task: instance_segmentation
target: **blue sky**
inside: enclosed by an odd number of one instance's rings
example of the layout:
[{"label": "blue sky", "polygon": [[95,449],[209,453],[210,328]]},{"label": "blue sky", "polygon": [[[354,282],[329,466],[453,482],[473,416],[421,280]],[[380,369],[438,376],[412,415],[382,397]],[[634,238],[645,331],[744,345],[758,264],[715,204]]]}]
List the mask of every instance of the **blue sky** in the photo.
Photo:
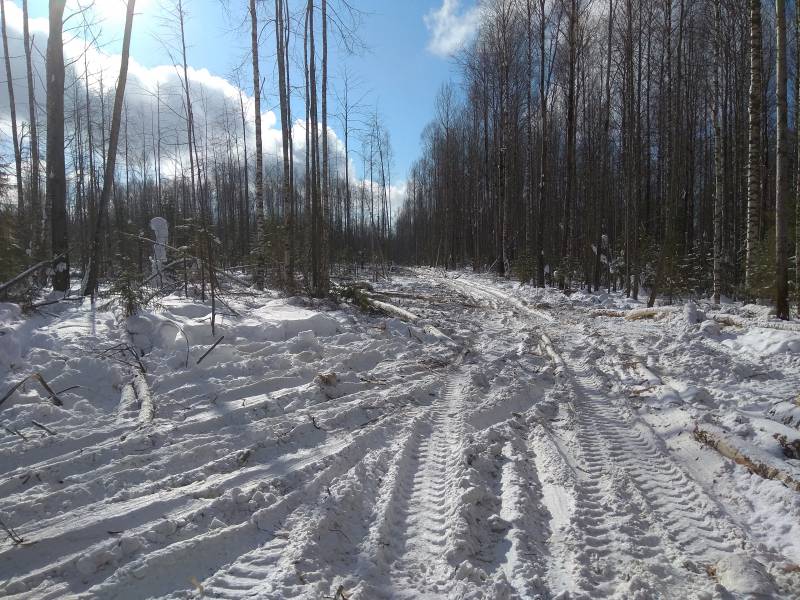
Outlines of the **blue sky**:
[{"label": "blue sky", "polygon": [[[470,36],[476,23],[475,0],[352,0],[352,4],[363,11],[363,21],[359,32],[368,50],[351,57],[332,45],[330,71],[334,79],[346,65],[360,84],[358,95],[366,94],[365,103],[377,108],[391,136],[394,153],[393,182],[402,182],[419,151],[420,133],[433,114],[435,98],[440,86],[454,76],[455,70],[451,56]],[[245,16],[246,0],[183,0],[189,15],[187,33],[189,64],[197,69],[205,68],[213,75],[230,79],[233,68],[249,58],[249,32],[239,25]],[[176,23],[164,22],[161,0],[137,0],[137,16],[135,22],[131,56],[146,69],[168,64],[170,60],[158,36],[177,29]],[[96,0],[96,12],[103,20],[105,51],[112,54],[119,51],[124,14],[123,0]],[[276,109],[277,101],[274,81],[273,28],[268,28],[263,42],[262,74],[266,79],[266,105],[263,110]],[[31,17],[47,17],[47,0],[30,0]],[[245,73],[244,89],[249,92],[252,86],[249,68]],[[90,0],[69,0],[68,10],[79,2],[84,5]],[[338,123],[332,120],[331,125],[340,133]],[[231,7],[227,17],[223,2]],[[291,6],[298,7],[300,3],[294,0]],[[300,82],[299,72],[294,81]]]}]

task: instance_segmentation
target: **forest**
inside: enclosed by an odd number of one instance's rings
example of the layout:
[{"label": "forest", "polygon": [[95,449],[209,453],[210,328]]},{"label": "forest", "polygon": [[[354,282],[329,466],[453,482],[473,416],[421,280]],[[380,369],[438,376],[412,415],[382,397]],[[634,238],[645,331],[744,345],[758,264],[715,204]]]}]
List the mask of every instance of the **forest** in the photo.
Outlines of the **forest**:
[{"label": "forest", "polygon": [[465,93],[450,85],[440,91],[435,118],[423,134],[423,153],[409,175],[408,193],[396,228],[398,254],[408,261],[486,267],[544,285],[621,288],[634,297],[646,288],[651,305],[658,295],[772,299],[783,318],[789,318],[789,295],[797,299],[800,270],[800,185],[797,135],[800,14],[785,2],[688,2],[499,0],[487,3],[477,40],[459,59]]},{"label": "forest", "polygon": [[[236,25],[252,39],[250,54],[233,75],[241,86],[249,76],[252,96],[226,96],[219,112],[208,109],[204,91],[191,88],[197,77],[190,67],[185,31],[188,3],[184,0],[166,1],[159,8],[163,51],[175,70],[165,84],[132,92],[150,96],[148,109],[129,113],[125,94],[129,55],[136,11],[135,1],[128,2],[117,82],[103,81],[104,69],[91,64],[103,23],[92,14],[93,2],[79,3],[73,12],[66,14],[67,0],[50,2],[45,74],[34,71],[36,55],[42,53],[28,32],[28,1],[22,3],[24,37],[25,73],[13,73],[7,28],[3,27],[6,77],[11,110],[3,178],[6,200],[2,206],[2,260],[0,278],[4,279],[42,261],[49,261],[53,290],[67,291],[72,274],[82,278],[81,293],[94,296],[99,283],[121,278],[140,285],[149,273],[150,220],[158,215],[169,222],[170,252],[179,263],[192,262],[192,276],[213,287],[219,268],[241,267],[260,289],[267,280],[278,287],[325,297],[329,288],[329,274],[338,264],[387,263],[391,224],[389,209],[391,142],[377,110],[370,111],[365,95],[346,71],[333,91],[328,82],[328,31],[350,53],[361,45],[357,29],[363,13],[342,1],[327,15],[327,4],[251,1],[243,4],[247,18]],[[280,139],[264,140],[262,97],[266,84],[279,100]],[[81,36],[87,46],[75,57],[64,57],[67,37]],[[20,78],[27,80],[26,119],[16,118]],[[274,57],[275,79],[266,80],[260,58],[265,52]],[[319,133],[330,130],[335,119],[341,127],[342,139]],[[47,81],[46,98],[36,97],[37,81]],[[301,84],[289,79],[301,58]],[[352,170],[355,159],[367,177],[358,180]],[[233,12],[232,2],[220,2],[218,13]],[[335,115],[327,107],[334,93],[338,104]],[[277,147],[265,151],[267,141]]]},{"label": "forest", "polygon": [[[434,118],[421,135],[422,154],[406,175],[406,193],[391,210],[392,148],[388,131],[346,75],[331,91],[328,72],[328,35],[358,53],[361,11],[342,1],[327,15],[328,3],[250,2],[241,28],[252,36],[251,52],[236,77],[252,76],[252,103],[228,98],[222,115],[205,112],[188,76],[183,1],[166,5],[164,19],[182,25],[163,43],[179,77],[156,91],[155,111],[129,116],[125,99],[126,72],[135,3],[129,3],[117,86],[103,81],[84,56],[66,66],[58,48],[65,25],[90,39],[96,25],[83,10],[64,18],[65,2],[50,2],[45,111],[36,95],[33,41],[27,33],[27,2],[23,2],[26,73],[13,73],[8,51],[4,65],[12,109],[4,172],[3,278],[42,260],[52,260],[55,289],[66,290],[71,271],[84,277],[83,293],[95,293],[99,279],[145,272],[143,242],[152,216],[166,217],[173,246],[206,262],[212,286],[216,267],[244,266],[254,281],[326,296],[332,272],[391,262],[485,269],[543,286],[621,289],[633,297],[705,296],[772,300],[782,318],[788,318],[790,297],[800,304],[800,175],[800,148],[796,137],[800,16],[791,3],[704,1],[486,0],[476,37],[454,57],[459,76],[440,88]],[[276,160],[265,163],[261,126],[263,85],[278,98],[281,133]],[[13,80],[27,78],[28,118],[16,122]],[[264,80],[259,52],[275,56],[277,81]],[[223,133],[209,131],[208,118],[224,121]],[[179,96],[181,115],[170,105],[160,96]],[[55,177],[43,177],[42,164],[55,165]],[[334,119],[344,135],[329,142]],[[291,81],[299,58],[303,80]],[[269,25],[273,47],[264,48]],[[336,111],[329,111],[329,96],[335,96]],[[254,141],[247,133],[253,119]]]}]

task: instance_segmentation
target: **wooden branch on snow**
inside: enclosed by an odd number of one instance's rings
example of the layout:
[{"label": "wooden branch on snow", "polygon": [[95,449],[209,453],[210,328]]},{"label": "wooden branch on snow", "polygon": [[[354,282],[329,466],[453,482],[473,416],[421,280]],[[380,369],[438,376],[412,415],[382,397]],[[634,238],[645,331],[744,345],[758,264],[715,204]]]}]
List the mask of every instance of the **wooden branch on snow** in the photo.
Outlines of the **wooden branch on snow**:
[{"label": "wooden branch on snow", "polygon": [[56,434],[53,430],[41,423],[35,420],[31,420],[32,424],[38,428],[41,429],[50,435],[56,435]]},{"label": "wooden branch on snow", "polygon": [[782,466],[775,466],[776,459],[771,455],[758,448],[752,446],[744,450],[739,448],[727,432],[713,425],[703,424],[702,428],[697,422],[693,431],[693,436],[697,441],[714,449],[724,456],[743,466],[753,473],[763,478],[781,481],[790,488],[800,492],[800,474],[790,472]]},{"label": "wooden branch on snow", "polygon": [[214,350],[219,343],[223,340],[225,336],[221,336],[196,362],[198,366],[204,358]]},{"label": "wooden branch on snow", "polygon": [[12,387],[0,400],[0,406],[19,388],[32,378],[38,381],[48,394],[48,398],[55,406],[62,406],[63,403],[58,396],[47,383],[41,375],[40,373],[36,372],[29,375]]}]

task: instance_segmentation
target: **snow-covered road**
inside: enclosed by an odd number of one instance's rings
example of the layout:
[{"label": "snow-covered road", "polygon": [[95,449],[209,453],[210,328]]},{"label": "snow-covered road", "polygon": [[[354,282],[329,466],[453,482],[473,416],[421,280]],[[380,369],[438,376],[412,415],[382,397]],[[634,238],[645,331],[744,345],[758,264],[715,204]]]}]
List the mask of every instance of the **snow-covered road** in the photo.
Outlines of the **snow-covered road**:
[{"label": "snow-covered road", "polygon": [[[430,598],[800,598],[800,492],[775,479],[764,478],[696,440],[695,426],[720,433],[737,448],[800,482],[800,462],[784,458],[776,435],[799,438],[800,331],[777,329],[760,307],[687,305],[644,315],[638,304],[614,294],[563,294],[470,274],[416,270],[377,287],[381,299],[420,317],[414,324],[340,307],[264,298],[230,299],[231,310],[212,336],[207,305],[170,296],[160,308],[126,321],[116,312],[76,304],[26,318],[10,305],[1,305],[0,392],[37,370],[59,395],[64,406],[54,406],[34,383],[25,384],[0,409],[0,520],[18,540],[0,536],[0,595],[21,598]],[[138,350],[156,406],[156,420],[140,425],[137,407],[124,401],[135,366],[126,345]],[[222,335],[224,340],[198,365],[197,360]]]}]

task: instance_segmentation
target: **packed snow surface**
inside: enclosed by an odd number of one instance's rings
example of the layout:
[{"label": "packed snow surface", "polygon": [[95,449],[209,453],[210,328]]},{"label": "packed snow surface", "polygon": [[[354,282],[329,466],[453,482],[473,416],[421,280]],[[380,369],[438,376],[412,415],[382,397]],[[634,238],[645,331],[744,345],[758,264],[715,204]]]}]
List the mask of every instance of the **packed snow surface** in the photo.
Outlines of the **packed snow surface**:
[{"label": "packed snow surface", "polygon": [[[176,295],[127,320],[115,305],[67,300],[26,315],[14,304],[0,304],[0,397],[26,377],[37,372],[57,398],[32,377],[0,405],[0,596],[14,598],[323,598],[351,599],[800,598],[800,493],[790,482],[800,480],[800,460],[786,456],[785,445],[800,438],[800,323],[777,324],[763,307],[701,302],[643,310],[642,303],[614,292],[564,294],[470,273],[419,270],[392,277],[375,288],[374,299],[416,317],[413,323],[343,305],[263,294],[236,294],[220,306],[212,333],[210,304]],[[758,460],[764,471],[724,455],[723,446]],[[700,441],[696,430],[724,439],[716,449]]]}]

